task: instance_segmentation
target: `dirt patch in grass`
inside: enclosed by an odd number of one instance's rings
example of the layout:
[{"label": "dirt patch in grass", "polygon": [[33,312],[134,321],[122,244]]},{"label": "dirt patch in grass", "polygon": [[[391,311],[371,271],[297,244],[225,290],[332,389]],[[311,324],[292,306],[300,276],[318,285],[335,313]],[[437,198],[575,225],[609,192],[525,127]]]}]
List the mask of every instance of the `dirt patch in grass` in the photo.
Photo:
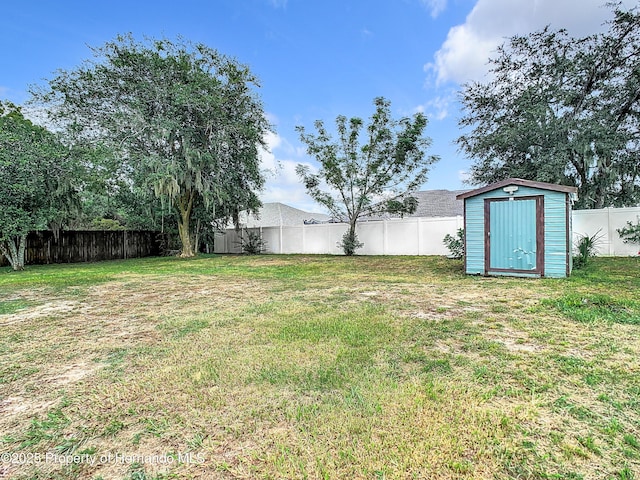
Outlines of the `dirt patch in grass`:
[{"label": "dirt patch in grass", "polygon": [[55,400],[38,402],[24,397],[8,397],[0,401],[0,413],[7,416],[28,414],[30,416],[39,414],[51,408],[56,402]]},{"label": "dirt patch in grass", "polygon": [[45,304],[24,308],[19,312],[8,315],[0,316],[0,327],[7,326],[13,324],[44,317],[64,315],[78,308],[79,302],[71,300],[57,300],[44,303]]},{"label": "dirt patch in grass", "polygon": [[545,346],[537,342],[531,340],[524,332],[516,330],[510,327],[506,327],[499,329],[487,330],[486,335],[487,338],[497,341],[504,345],[508,351],[513,352],[534,353],[543,351]]}]

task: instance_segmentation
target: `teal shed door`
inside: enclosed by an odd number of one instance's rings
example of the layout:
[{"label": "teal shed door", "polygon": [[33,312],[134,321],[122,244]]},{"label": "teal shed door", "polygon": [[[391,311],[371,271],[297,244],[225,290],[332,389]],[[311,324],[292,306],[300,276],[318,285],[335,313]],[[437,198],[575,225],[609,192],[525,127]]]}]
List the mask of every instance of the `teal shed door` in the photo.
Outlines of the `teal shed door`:
[{"label": "teal shed door", "polygon": [[529,197],[489,199],[485,199],[485,273],[497,272],[530,273],[544,275],[544,213],[543,196]]}]

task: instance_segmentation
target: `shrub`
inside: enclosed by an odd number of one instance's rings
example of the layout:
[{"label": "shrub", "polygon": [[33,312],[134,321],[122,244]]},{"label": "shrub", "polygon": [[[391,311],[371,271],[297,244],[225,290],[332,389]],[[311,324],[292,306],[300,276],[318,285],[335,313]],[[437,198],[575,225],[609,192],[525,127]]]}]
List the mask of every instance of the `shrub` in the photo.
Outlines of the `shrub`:
[{"label": "shrub", "polygon": [[577,269],[584,267],[589,263],[590,259],[596,256],[603,237],[600,228],[596,233],[591,236],[581,234],[575,244],[576,252],[573,259],[573,266]]},{"label": "shrub", "polygon": [[111,231],[118,231],[125,230],[125,228],[118,220],[106,218],[96,218],[92,220],[90,227],[92,230]]},{"label": "shrub", "polygon": [[617,229],[617,231],[624,243],[631,243],[640,244],[640,219],[635,225],[628,221],[626,226],[621,229]]},{"label": "shrub", "polygon": [[241,246],[242,253],[251,255],[255,255],[263,253],[266,251],[266,241],[262,239],[261,233],[257,232],[252,232],[248,230],[241,231],[241,237],[239,242],[236,242]]},{"label": "shrub", "polygon": [[456,259],[460,259],[464,258],[465,253],[464,248],[464,228],[458,228],[457,232],[455,237],[449,234],[445,235],[443,242],[450,252],[451,252],[450,257]]},{"label": "shrub", "polygon": [[349,256],[354,255],[356,250],[363,247],[365,245],[358,240],[357,233],[348,231],[342,236],[342,241],[337,244],[343,251],[345,255]]}]

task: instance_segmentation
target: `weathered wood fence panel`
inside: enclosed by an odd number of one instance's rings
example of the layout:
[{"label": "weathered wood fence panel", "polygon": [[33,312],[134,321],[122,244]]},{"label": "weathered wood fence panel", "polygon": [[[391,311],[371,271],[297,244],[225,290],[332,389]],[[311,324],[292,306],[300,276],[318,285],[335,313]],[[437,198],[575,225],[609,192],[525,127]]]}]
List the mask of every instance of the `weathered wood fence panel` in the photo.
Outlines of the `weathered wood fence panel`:
[{"label": "weathered wood fence panel", "polygon": [[[87,262],[155,256],[161,255],[166,244],[166,234],[153,231],[60,231],[57,237],[50,231],[38,231],[29,233],[25,255],[25,264],[34,264],[65,263]],[[0,255],[0,265],[8,265],[7,260]]]}]

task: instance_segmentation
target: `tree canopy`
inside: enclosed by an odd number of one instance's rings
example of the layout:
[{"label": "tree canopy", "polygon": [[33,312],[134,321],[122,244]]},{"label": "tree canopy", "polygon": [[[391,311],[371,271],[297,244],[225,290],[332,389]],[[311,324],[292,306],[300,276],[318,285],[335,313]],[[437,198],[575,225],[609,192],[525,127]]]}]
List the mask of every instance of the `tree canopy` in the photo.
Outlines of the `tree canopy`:
[{"label": "tree canopy", "polygon": [[0,251],[9,261],[14,270],[24,269],[26,240],[29,231],[51,227],[58,228],[74,204],[76,192],[72,183],[75,167],[70,151],[61,144],[54,134],[26,119],[19,108],[12,104],[0,102]]},{"label": "tree canopy", "polygon": [[83,176],[79,180],[79,197],[81,208],[67,221],[68,228],[81,230],[90,229],[116,229],[177,231],[177,225],[173,219],[170,206],[159,200],[145,180],[141,172],[132,170],[129,165],[123,164],[120,158],[105,146],[98,144],[88,144],[75,147],[74,151],[83,168]]},{"label": "tree canopy", "polygon": [[120,36],[102,47],[93,49],[94,59],[71,71],[61,71],[50,81],[47,89],[33,92],[36,100],[46,105],[52,119],[56,120],[74,144],[100,144],[113,153],[119,162],[118,170],[132,187],[149,188],[172,208],[177,222],[184,256],[194,256],[192,216],[195,208],[204,208],[212,219],[232,216],[239,210],[256,210],[260,204],[256,192],[263,187],[264,181],[259,164],[258,149],[270,128],[255,90],[258,84],[248,67],[204,45],[163,39],[138,43],[130,36]]},{"label": "tree canopy", "polygon": [[419,112],[411,118],[392,119],[390,109],[390,102],[382,97],[374,99],[375,111],[365,128],[363,120],[356,117],[349,119],[341,115],[336,118],[337,139],[332,138],[321,119],[315,122],[316,134],[308,134],[303,126],[297,127],[301,139],[307,146],[307,152],[317,160],[321,167],[318,172],[313,172],[308,166],[298,165],[297,172],[311,197],[329,210],[336,219],[349,223],[349,228],[342,240],[341,246],[346,255],[352,255],[362,244],[357,240],[356,221],[363,216],[385,212],[400,214],[413,213],[417,205],[416,199],[409,194],[415,191],[426,181],[430,166],[439,159],[435,156],[425,154],[432,141],[422,134],[427,125],[427,118]]},{"label": "tree canopy", "polygon": [[465,112],[459,123],[467,131],[457,139],[457,144],[466,155],[474,160],[469,181],[473,184],[485,184],[512,177],[578,186],[578,206],[585,208],[636,205],[640,200],[640,158],[639,154],[640,96],[640,15],[637,10],[623,11],[618,4],[613,6],[614,16],[606,32],[582,38],[572,38],[563,30],[553,31],[548,28],[525,36],[514,36],[499,48],[496,57],[490,60],[489,81],[466,84],[460,96]]}]

